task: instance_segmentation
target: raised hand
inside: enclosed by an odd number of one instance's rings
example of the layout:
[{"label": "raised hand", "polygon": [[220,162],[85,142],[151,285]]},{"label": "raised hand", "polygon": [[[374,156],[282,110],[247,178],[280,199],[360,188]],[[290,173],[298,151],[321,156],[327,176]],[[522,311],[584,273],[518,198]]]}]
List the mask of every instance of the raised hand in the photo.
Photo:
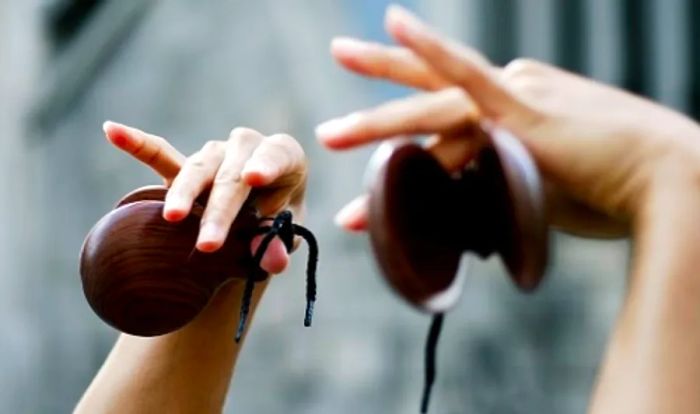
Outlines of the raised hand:
[{"label": "raised hand", "polygon": [[[680,169],[688,168],[698,156],[697,124],[682,115],[639,97],[533,60],[515,60],[503,68],[493,65],[478,52],[436,33],[404,9],[393,5],[386,14],[386,30],[402,46],[388,46],[346,38],[335,39],[331,48],[334,57],[347,68],[365,76],[384,79],[423,90],[420,94],[329,121],[316,128],[319,140],[330,149],[346,149],[404,134],[432,134],[428,147],[448,169],[455,170],[464,166],[471,158],[480,139],[476,125],[485,121],[503,126],[517,135],[533,155],[547,182],[548,202],[552,224],[565,230],[587,235],[622,235],[639,210],[642,201],[654,188],[660,174],[681,174]],[[364,196],[351,203],[337,215],[337,222],[347,229],[360,230],[366,227],[366,204]]]},{"label": "raised hand", "polygon": [[[163,212],[164,219],[175,222],[184,219],[189,213],[195,199],[209,189],[208,200],[196,246],[201,252],[214,252],[222,246],[227,236],[229,228],[244,202],[255,188],[255,203],[261,216],[270,216],[284,209],[292,210],[296,219],[303,217],[303,205],[307,171],[304,151],[294,138],[282,133],[266,137],[254,130],[246,128],[234,128],[227,141],[209,141],[200,150],[189,157],[185,157],[163,138],[134,128],[112,122],[106,122],[103,128],[109,141],[156,171],[169,187]],[[261,262],[261,267],[271,273],[280,273],[286,268],[289,260],[285,245],[276,237],[270,244]],[[258,236],[252,241],[251,250],[255,251],[263,236]]]}]

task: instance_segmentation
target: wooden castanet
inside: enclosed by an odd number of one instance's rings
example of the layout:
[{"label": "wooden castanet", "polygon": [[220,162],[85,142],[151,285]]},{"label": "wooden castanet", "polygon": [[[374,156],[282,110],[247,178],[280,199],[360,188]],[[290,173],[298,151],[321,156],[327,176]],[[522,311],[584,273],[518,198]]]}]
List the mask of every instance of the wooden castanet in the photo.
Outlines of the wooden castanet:
[{"label": "wooden castanet", "polygon": [[191,214],[181,222],[175,223],[168,222],[161,217],[167,188],[160,186],[151,186],[138,189],[122,198],[115,209],[102,218],[87,235],[80,254],[80,271],[85,295],[90,305],[100,318],[122,332],[142,336],[154,336],[174,331],[191,321],[207,304],[219,287],[233,278],[246,279],[252,272],[256,280],[264,280],[268,275],[255,265],[249,247],[260,221],[254,209],[246,204],[231,227],[228,238],[221,249],[213,253],[203,253],[194,249],[205,204],[201,199],[195,202]]},{"label": "wooden castanet", "polygon": [[456,276],[461,256],[469,250],[484,258],[498,253],[517,287],[526,291],[534,289],[542,279],[546,264],[548,235],[542,185],[537,168],[522,144],[505,130],[495,128],[490,134],[484,133],[488,141],[475,160],[457,176],[449,174],[429,152],[414,143],[392,144],[379,150],[370,185],[369,228],[373,250],[383,276],[398,294],[419,309],[433,313],[442,313],[456,303],[462,288]]}]

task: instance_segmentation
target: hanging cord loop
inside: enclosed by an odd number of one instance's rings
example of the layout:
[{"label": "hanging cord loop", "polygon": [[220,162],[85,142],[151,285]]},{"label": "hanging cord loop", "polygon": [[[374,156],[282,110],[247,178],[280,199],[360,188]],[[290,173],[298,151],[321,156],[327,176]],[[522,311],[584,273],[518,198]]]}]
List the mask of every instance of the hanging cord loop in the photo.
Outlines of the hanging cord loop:
[{"label": "hanging cord loop", "polygon": [[[278,214],[274,219],[266,218],[262,220],[272,220],[271,226],[262,226],[257,230],[257,234],[265,234],[253,257],[254,266],[259,268],[263,257],[273,239],[278,236],[283,242],[288,253],[291,253],[294,246],[294,236],[297,235],[301,237],[307,242],[309,250],[306,271],[306,308],[304,318],[304,326],[310,327],[312,322],[314,306],[317,292],[316,274],[319,251],[317,240],[310,230],[292,222],[293,216],[288,209]],[[239,322],[235,340],[240,342],[246,327],[255,284],[254,272],[251,272],[247,277],[241,304]]]}]

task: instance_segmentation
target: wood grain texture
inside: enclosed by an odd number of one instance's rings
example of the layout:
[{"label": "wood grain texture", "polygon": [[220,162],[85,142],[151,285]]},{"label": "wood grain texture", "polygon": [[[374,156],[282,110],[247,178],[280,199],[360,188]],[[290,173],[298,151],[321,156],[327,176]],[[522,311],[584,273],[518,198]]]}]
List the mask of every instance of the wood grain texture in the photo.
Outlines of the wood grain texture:
[{"label": "wood grain texture", "polygon": [[227,241],[221,249],[214,253],[202,253],[194,248],[204,205],[196,203],[190,215],[179,223],[169,223],[162,218],[163,199],[167,189],[160,187],[145,187],[127,195],[118,203],[116,208],[105,216],[95,225],[86,238],[80,256],[80,271],[85,295],[93,310],[106,322],[122,332],[143,336],[161,335],[176,330],[191,321],[206,305],[219,287],[232,278],[245,279],[250,272],[256,272],[256,280],[262,280],[267,276],[260,268],[254,268],[250,248],[250,241],[259,221],[253,208],[245,207],[233,223]]}]

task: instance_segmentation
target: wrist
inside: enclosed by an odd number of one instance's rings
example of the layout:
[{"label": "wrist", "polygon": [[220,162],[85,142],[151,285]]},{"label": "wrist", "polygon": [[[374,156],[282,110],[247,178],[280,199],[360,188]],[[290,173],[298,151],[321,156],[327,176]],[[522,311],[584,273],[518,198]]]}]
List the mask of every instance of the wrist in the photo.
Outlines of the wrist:
[{"label": "wrist", "polygon": [[[700,363],[696,363],[700,344],[700,321],[697,317],[700,301],[700,181],[689,166],[668,169],[669,175],[647,194],[634,224],[634,252],[627,296],[612,338],[594,404],[595,412],[610,412],[609,406],[625,407],[614,412],[697,412],[700,402],[692,388],[700,378]],[[631,375],[636,381],[628,381]]]},{"label": "wrist", "polygon": [[[215,294],[207,305],[195,319],[179,331],[182,334],[190,335],[193,334],[233,336],[238,325],[241,303],[245,285],[245,280],[234,279],[222,286]],[[252,317],[259,302],[266,289],[269,279],[255,284],[255,288],[251,304],[251,318],[248,323],[252,322]]]},{"label": "wrist", "polygon": [[659,168],[658,174],[652,186],[642,202],[641,207],[633,222],[634,254],[633,262],[634,270],[633,276],[646,277],[658,276],[668,282],[679,278],[696,277],[696,269],[700,269],[700,161],[682,163],[677,159],[674,166],[670,161],[663,167]]},{"label": "wrist", "polygon": [[692,217],[700,210],[694,209],[700,202],[700,126],[694,125],[683,132],[657,140],[658,145],[654,146],[648,159],[648,170],[652,172],[648,176],[646,189],[639,200],[639,207],[633,217],[633,230],[639,234],[645,233],[647,228],[662,226],[672,226],[675,221],[673,216],[690,213]]}]

